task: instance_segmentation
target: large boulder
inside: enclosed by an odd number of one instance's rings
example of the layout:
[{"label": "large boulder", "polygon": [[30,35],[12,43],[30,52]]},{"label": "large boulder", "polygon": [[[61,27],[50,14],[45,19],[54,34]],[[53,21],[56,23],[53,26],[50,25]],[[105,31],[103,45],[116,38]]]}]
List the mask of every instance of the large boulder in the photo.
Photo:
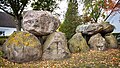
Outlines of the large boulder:
[{"label": "large boulder", "polygon": [[67,41],[64,33],[60,32],[55,32],[51,34],[50,34],[45,42],[43,46],[43,57],[42,55],[43,60],[56,60],[68,58],[70,55],[69,49],[68,49],[67,45]]},{"label": "large boulder", "polygon": [[4,55],[3,57],[9,60],[10,61],[20,63],[32,61],[40,59],[42,56],[42,48],[41,44],[37,38],[32,34],[27,32],[22,32],[18,31],[20,32],[14,32],[3,45],[3,50],[2,48]]},{"label": "large boulder", "polygon": [[100,24],[103,26],[103,31],[102,29],[101,33],[105,34],[113,32],[113,31],[115,27],[112,25],[106,22]]},{"label": "large boulder", "polygon": [[88,35],[92,35],[100,32],[103,30],[103,26],[97,23],[94,23],[90,24],[86,24],[80,25],[76,28],[76,32],[78,33],[82,32],[81,33]]},{"label": "large boulder", "polygon": [[89,51],[89,46],[88,46],[86,41],[83,37],[81,33],[77,33],[68,41],[69,45],[68,47],[69,47],[70,52],[74,53],[81,52],[85,52]]},{"label": "large boulder", "polygon": [[107,44],[106,40],[102,37],[100,33],[94,35],[89,39],[88,43],[93,50],[97,50],[102,51],[106,49],[107,45]]},{"label": "large boulder", "polygon": [[118,43],[116,37],[115,39],[114,35],[110,34],[106,34],[105,37],[105,39],[108,44],[108,48],[117,48],[118,47]]},{"label": "large boulder", "polygon": [[80,25],[76,28],[76,32],[79,33],[80,32],[87,35],[93,35],[99,33],[104,34],[113,32],[113,31],[115,27],[112,25],[108,23],[99,23],[101,24],[97,23],[92,23],[90,24],[86,24]]},{"label": "large boulder", "polygon": [[56,31],[60,24],[60,20],[52,15],[52,14],[47,11],[37,11],[33,10],[35,11],[30,11],[26,12],[24,16],[23,17],[23,21],[22,25],[23,29],[34,34],[39,36],[44,35],[46,35],[52,33]]}]

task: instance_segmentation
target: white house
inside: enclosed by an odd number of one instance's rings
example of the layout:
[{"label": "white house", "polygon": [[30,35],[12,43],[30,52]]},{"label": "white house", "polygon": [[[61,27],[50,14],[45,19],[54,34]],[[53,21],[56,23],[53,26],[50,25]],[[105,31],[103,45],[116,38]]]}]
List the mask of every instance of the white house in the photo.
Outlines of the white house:
[{"label": "white house", "polygon": [[8,14],[4,13],[5,12],[0,12],[0,36],[4,36],[3,35],[7,36],[11,35],[15,30],[16,32],[15,26],[15,22],[13,17]]}]

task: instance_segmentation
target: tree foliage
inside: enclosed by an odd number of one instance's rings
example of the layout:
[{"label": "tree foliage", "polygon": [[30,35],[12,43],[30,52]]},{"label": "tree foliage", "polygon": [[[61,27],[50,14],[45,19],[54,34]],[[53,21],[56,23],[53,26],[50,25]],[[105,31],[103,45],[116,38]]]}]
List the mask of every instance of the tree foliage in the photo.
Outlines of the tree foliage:
[{"label": "tree foliage", "polygon": [[27,4],[29,1],[30,0],[0,0],[0,9],[14,17],[16,20],[16,24],[15,22],[17,30],[20,31],[21,29],[21,25],[22,13],[24,9],[24,8]]},{"label": "tree foliage", "polygon": [[[107,11],[112,10],[116,4],[116,1],[118,0],[104,0],[104,4],[103,9],[105,9]],[[116,5],[116,7],[117,7],[117,6]]]},{"label": "tree foliage", "polygon": [[[116,10],[118,11],[118,9],[120,9],[120,7],[118,7],[118,5],[120,1],[120,0],[82,0],[84,4],[84,10],[83,8],[84,12],[84,16],[85,15],[89,18],[91,19],[88,21],[92,21],[91,20],[95,22],[97,22],[97,21],[99,17],[103,17],[103,18],[106,22],[107,19],[115,9]],[[107,11],[111,11],[112,12],[107,16],[105,16],[105,12]],[[117,2],[117,3],[116,4],[116,2]]]},{"label": "tree foliage", "polygon": [[76,28],[80,23],[79,24],[80,17],[76,15],[78,15],[78,5],[77,0],[69,0],[68,8],[66,13],[65,16],[65,20],[64,21],[61,25],[59,29],[59,31],[60,31],[64,32],[68,40],[75,34],[75,30]]},{"label": "tree foliage", "polygon": [[34,0],[33,0],[34,2],[32,4],[33,9],[36,10],[44,10],[48,11],[53,12],[54,9],[58,7],[57,5],[58,5],[56,1],[59,1],[57,0],[36,0],[38,1]]},{"label": "tree foliage", "polygon": [[110,16],[110,14],[111,16],[113,12],[116,13],[116,12],[120,13],[120,0],[110,0],[106,1],[106,0],[105,1],[104,5],[107,6],[105,8],[103,7],[106,11],[111,11],[109,15],[105,18],[105,22]]},{"label": "tree foliage", "polygon": [[96,22],[97,22],[97,21],[101,14],[102,10],[103,9],[99,7],[102,7],[104,5],[104,1],[102,0],[96,0],[98,1],[94,0],[84,0],[84,7],[83,12],[84,10],[84,15],[89,18],[91,19],[89,21],[93,20],[91,21]]}]

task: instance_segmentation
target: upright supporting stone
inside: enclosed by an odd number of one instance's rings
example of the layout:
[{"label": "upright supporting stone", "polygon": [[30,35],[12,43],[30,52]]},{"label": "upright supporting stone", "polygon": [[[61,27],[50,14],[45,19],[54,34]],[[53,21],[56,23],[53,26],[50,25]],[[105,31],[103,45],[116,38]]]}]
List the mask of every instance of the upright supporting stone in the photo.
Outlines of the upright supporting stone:
[{"label": "upright supporting stone", "polygon": [[3,45],[3,50],[2,48],[4,56],[2,56],[10,61],[14,62],[21,63],[32,61],[41,59],[42,55],[42,48],[41,44],[37,38],[37,36],[36,38],[33,34],[26,32],[22,32],[18,31],[20,32],[14,32]]},{"label": "upright supporting stone", "polygon": [[118,43],[116,38],[111,34],[106,34],[105,36],[105,40],[106,40],[108,44],[108,48],[117,48],[118,47]]},{"label": "upright supporting stone", "polygon": [[64,59],[70,57],[70,53],[67,45],[67,41],[64,33],[60,32],[55,32],[51,34],[50,34],[45,42],[43,46],[43,57],[42,55],[43,60],[55,60]]},{"label": "upright supporting stone", "polygon": [[106,40],[102,37],[100,33],[93,35],[88,42],[89,45],[90,43],[90,47],[94,50],[97,50],[102,51],[106,49],[107,45],[107,44]]},{"label": "upright supporting stone", "polygon": [[88,46],[86,41],[83,37],[81,33],[77,33],[68,41],[69,45],[70,52],[74,53],[81,52],[85,52],[89,51],[89,46]]}]

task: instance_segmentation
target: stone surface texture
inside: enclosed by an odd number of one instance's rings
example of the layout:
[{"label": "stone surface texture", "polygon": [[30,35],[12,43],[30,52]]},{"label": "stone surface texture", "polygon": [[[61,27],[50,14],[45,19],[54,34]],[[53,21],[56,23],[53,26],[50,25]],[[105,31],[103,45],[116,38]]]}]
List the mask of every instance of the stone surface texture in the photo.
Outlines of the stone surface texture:
[{"label": "stone surface texture", "polygon": [[52,33],[56,31],[60,24],[60,20],[56,17],[51,14],[50,12],[46,11],[38,11],[33,10],[26,12],[24,16],[23,17],[23,21],[22,26],[24,30],[32,33],[39,36],[44,35],[46,35]]},{"label": "stone surface texture", "polygon": [[43,60],[55,60],[64,59],[70,56],[70,54],[69,50],[67,46],[67,41],[64,33],[60,32],[55,32],[51,34],[50,34],[45,42],[43,46],[43,57],[42,55]]},{"label": "stone surface texture", "polygon": [[108,23],[101,23],[101,24],[103,27],[102,33],[105,34],[113,32],[113,31],[115,27],[112,25]]},{"label": "stone surface texture", "polygon": [[100,33],[94,35],[89,39],[88,43],[93,50],[97,50],[102,51],[106,49],[107,45],[107,44],[106,40],[102,37]]},{"label": "stone surface texture", "polygon": [[27,32],[23,32],[19,31],[20,32],[14,32],[3,45],[2,49],[4,54],[3,57],[9,60],[10,61],[20,63],[32,61],[36,60],[41,59],[42,55],[42,48],[41,44],[37,38],[38,37],[36,37],[32,34]]},{"label": "stone surface texture", "polygon": [[113,32],[114,28],[114,26],[108,23],[90,23],[92,24],[87,24],[79,25],[76,29],[77,34],[78,33],[81,32],[83,34],[89,35],[93,35],[98,33],[105,34]]},{"label": "stone surface texture", "polygon": [[105,39],[108,44],[108,48],[118,48],[118,44],[117,39],[113,36],[115,35],[110,34],[106,34],[105,37]]},{"label": "stone surface texture", "polygon": [[88,24],[84,25],[86,24],[82,25],[79,25],[76,29],[76,33],[82,32],[80,33],[88,35],[93,35],[102,31],[103,30],[103,26],[97,23],[92,23],[94,24]]},{"label": "stone surface texture", "polygon": [[71,53],[85,52],[89,51],[89,46],[88,46],[86,41],[83,37],[81,33],[77,33],[68,41],[69,45],[70,46],[68,46]]}]

